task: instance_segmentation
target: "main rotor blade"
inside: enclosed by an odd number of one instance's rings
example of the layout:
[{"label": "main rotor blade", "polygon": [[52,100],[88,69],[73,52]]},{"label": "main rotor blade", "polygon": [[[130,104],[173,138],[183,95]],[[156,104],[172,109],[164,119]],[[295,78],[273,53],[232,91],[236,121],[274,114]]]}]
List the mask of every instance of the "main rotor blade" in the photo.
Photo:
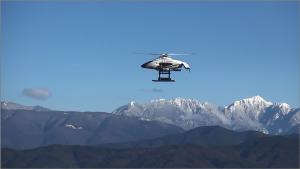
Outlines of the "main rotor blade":
[{"label": "main rotor blade", "polygon": [[147,53],[150,55],[163,55],[165,53]]},{"label": "main rotor blade", "polygon": [[193,55],[193,53],[167,53],[167,55],[174,55],[172,56],[181,55]]},{"label": "main rotor blade", "polygon": [[140,54],[153,55],[162,55],[162,53],[151,53],[139,52],[135,52],[135,54]]},{"label": "main rotor blade", "polygon": [[184,56],[182,55],[192,55],[195,53],[153,53],[139,52],[135,52],[135,54],[139,54],[154,55],[160,56],[162,55],[173,56],[180,55]]}]

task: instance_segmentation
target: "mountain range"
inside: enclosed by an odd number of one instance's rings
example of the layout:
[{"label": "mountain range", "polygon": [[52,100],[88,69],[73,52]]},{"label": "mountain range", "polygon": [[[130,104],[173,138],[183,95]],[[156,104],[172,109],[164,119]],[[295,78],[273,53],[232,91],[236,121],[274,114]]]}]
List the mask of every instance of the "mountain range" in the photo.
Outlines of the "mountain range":
[{"label": "mountain range", "polygon": [[177,98],[169,100],[161,99],[155,100],[142,104],[133,101],[114,110],[112,113],[117,115],[135,117],[145,121],[159,121],[178,126],[186,130],[201,126],[205,126],[218,125],[229,129],[238,131],[251,130],[260,131],[267,134],[283,134],[290,133],[294,128],[299,128],[300,120],[300,108],[291,108],[291,106],[286,103],[274,103],[267,101],[260,96],[254,96],[252,97],[236,101],[235,101],[227,106],[223,107],[206,102],[201,102],[194,99]]},{"label": "mountain range", "polygon": [[38,106],[25,106],[10,102],[1,102],[1,145],[1,167],[8,168],[104,168],[135,167],[176,168],[226,168],[258,167],[269,168],[299,168],[299,109],[292,108],[286,104],[274,104],[263,99],[258,96],[234,102],[223,108],[212,104],[191,99],[156,100],[143,104],[133,102],[116,109],[113,113],[97,112],[58,111]]},{"label": "mountain range", "polygon": [[287,103],[273,103],[265,100],[259,96],[243,99],[235,102],[225,107],[216,106],[210,103],[200,101],[193,99],[188,99],[178,98],[170,100],[158,99],[142,104],[132,102],[124,106],[121,106],[111,113],[99,112],[88,112],[60,111],[52,110],[39,106],[25,106],[11,102],[1,102],[1,129],[2,133],[1,146],[17,149],[27,149],[56,144],[73,145],[96,145],[98,144],[137,141],[143,139],[153,139],[157,137],[180,133],[187,130],[202,126],[218,126],[235,131],[243,131],[250,130],[262,132],[266,134],[274,134],[279,135],[299,133],[300,115],[300,108],[291,108]]},{"label": "mountain range", "polygon": [[27,149],[54,144],[77,145],[94,145],[104,143],[108,143],[130,141],[157,137],[170,134],[179,133],[184,130],[179,127],[157,121],[143,121],[133,117],[122,117],[110,113],[98,112],[72,112],[35,109],[30,110],[14,109],[2,109],[1,114],[1,134],[2,132],[1,143],[2,147],[8,147],[16,149]]}]

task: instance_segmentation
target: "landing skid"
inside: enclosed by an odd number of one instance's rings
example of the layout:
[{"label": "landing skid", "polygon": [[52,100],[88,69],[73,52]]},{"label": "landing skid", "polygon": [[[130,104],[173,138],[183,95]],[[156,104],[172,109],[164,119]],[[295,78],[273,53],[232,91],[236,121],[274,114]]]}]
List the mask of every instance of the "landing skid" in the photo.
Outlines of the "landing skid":
[{"label": "landing skid", "polygon": [[[175,82],[175,80],[172,80],[170,76],[171,73],[169,69],[168,71],[159,70],[159,76],[157,80],[151,80],[154,82]],[[169,76],[167,77],[161,77],[162,74],[166,74]]]},{"label": "landing skid", "polygon": [[176,81],[168,78],[163,78],[156,80],[151,80],[154,82],[174,82]]}]

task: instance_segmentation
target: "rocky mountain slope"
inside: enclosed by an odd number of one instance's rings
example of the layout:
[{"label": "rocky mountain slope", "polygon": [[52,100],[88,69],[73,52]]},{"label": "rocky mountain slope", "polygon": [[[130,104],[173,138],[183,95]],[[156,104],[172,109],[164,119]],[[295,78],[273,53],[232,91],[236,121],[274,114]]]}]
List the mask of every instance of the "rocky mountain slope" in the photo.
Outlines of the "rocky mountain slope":
[{"label": "rocky mountain slope", "polygon": [[97,144],[137,140],[142,139],[147,139],[181,132],[184,130],[172,125],[156,121],[145,121],[132,117],[121,117],[110,113],[96,112],[75,112],[31,110],[11,109],[2,109],[1,114],[1,130],[2,134],[1,141],[2,147],[7,147],[19,149],[26,149],[55,144],[74,145],[93,145]]}]

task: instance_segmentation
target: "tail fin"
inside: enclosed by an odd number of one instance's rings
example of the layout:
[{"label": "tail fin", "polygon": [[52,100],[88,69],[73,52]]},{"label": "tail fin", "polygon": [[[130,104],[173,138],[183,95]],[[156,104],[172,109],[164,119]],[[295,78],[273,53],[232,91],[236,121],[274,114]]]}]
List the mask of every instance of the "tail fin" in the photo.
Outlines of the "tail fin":
[{"label": "tail fin", "polygon": [[186,70],[187,68],[190,72],[190,68],[189,64],[185,63],[187,62],[182,62],[183,65]]}]

